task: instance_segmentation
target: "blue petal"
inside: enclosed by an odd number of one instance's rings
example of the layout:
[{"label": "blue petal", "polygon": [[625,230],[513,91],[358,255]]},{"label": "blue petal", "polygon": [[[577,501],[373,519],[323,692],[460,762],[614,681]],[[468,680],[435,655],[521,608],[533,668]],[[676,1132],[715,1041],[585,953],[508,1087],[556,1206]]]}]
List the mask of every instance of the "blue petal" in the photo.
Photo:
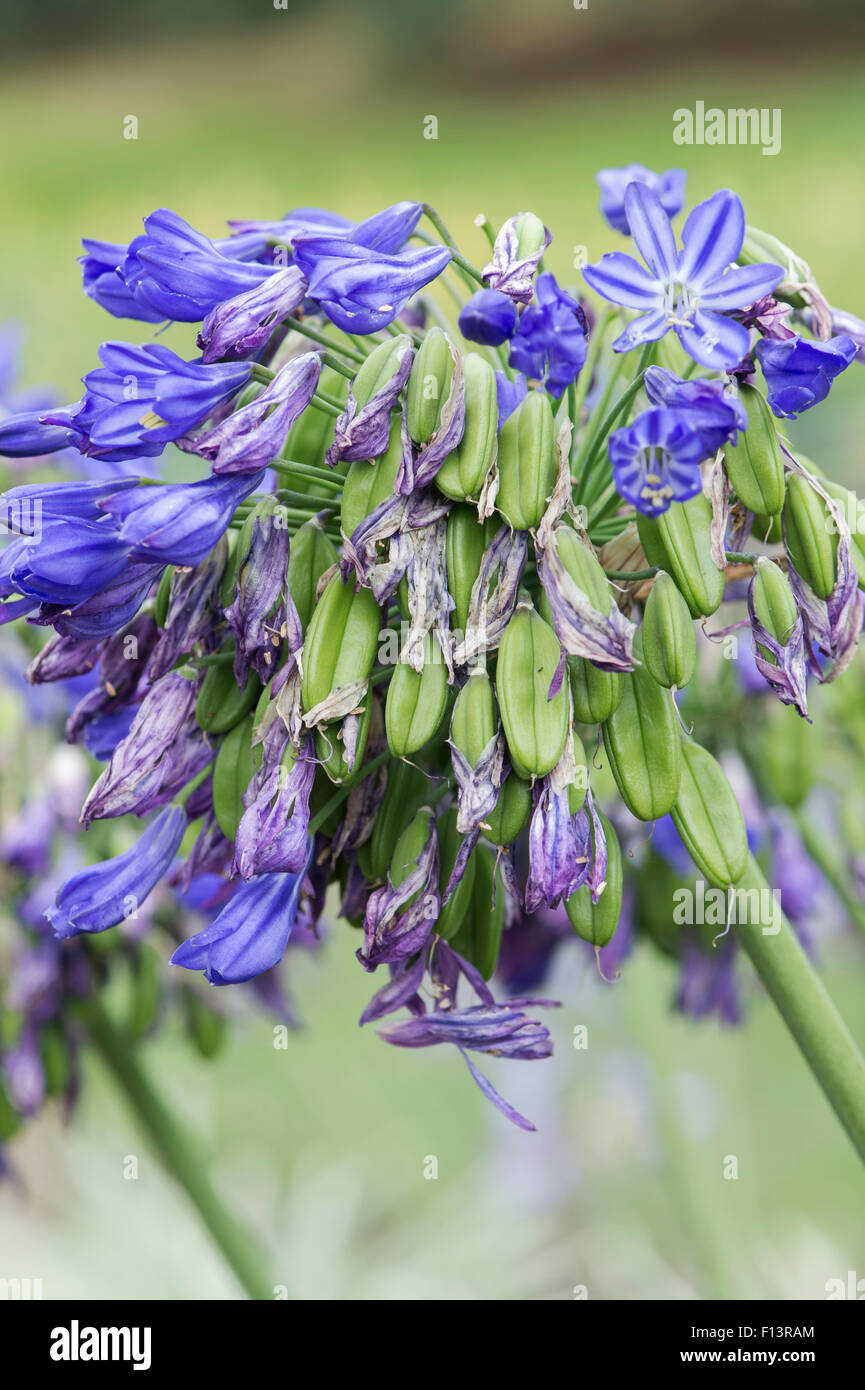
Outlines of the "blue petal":
[{"label": "blue petal", "polygon": [[722,273],[724,269],[736,260],[741,250],[744,237],[745,221],[741,200],[731,190],[722,190],[694,208],[687,218],[682,235],[683,248],[678,266],[678,277],[695,287],[701,287]]},{"label": "blue petal", "polygon": [[646,185],[635,183],[628,186],[625,195],[625,208],[632,236],[646,263],[656,276],[663,280],[671,279],[676,269],[677,255],[675,240],[669,216],[662,206],[657,194]]},{"label": "blue petal", "polygon": [[781,267],[768,263],[760,263],[748,266],[734,268],[704,284],[700,296],[701,306],[711,310],[727,310],[746,307],[771,293],[783,279],[784,273]]},{"label": "blue petal", "polygon": [[582,273],[588,284],[598,293],[612,302],[633,308],[646,309],[659,303],[661,296],[661,285],[632,257],[620,252],[606,253],[597,264],[584,266]]},{"label": "blue petal", "polygon": [[697,310],[693,316],[693,327],[676,329],[681,345],[698,364],[713,370],[725,370],[736,366],[748,350],[750,339],[748,331],[743,325],[731,319],[707,311]]}]

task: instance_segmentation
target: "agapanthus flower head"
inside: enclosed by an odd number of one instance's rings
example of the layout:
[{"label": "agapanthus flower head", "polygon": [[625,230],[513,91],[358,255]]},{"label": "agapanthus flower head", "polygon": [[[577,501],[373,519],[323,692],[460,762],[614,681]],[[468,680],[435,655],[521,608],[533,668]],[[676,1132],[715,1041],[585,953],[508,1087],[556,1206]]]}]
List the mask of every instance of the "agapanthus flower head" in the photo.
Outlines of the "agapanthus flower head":
[{"label": "agapanthus flower head", "polygon": [[682,232],[682,248],[679,252],[669,218],[657,195],[645,185],[631,182],[625,193],[625,206],[631,233],[646,265],[621,252],[609,253],[596,264],[582,269],[587,283],[606,299],[641,312],[614,342],[614,350],[621,352],[661,339],[671,328],[688,354],[701,365],[716,370],[734,367],[749,349],[748,329],[725,314],[750,303],[771,292],[784,277],[782,267],[764,263],[729,269],[741,250],[745,229],[744,213],[740,199],[727,189],[718,192],[690,212]]},{"label": "agapanthus flower head", "polygon": [[792,418],[825,399],[835,378],[848,367],[857,355],[858,347],[852,338],[843,334],[823,342],[796,336],[783,339],[763,339],[756,345],[756,354],[768,386],[768,403],[774,414],[781,418]]},{"label": "agapanthus flower head", "polygon": [[620,494],[646,516],[656,516],[666,511],[673,501],[685,501],[699,493],[703,487],[699,465],[705,457],[705,445],[702,436],[681,412],[663,407],[653,407],[641,413],[631,425],[615,431],[609,437],[608,445],[615,485]]},{"label": "agapanthus flower head", "polygon": [[499,346],[511,336],[517,324],[518,310],[513,300],[499,291],[490,289],[480,289],[474,293],[462,309],[459,316],[459,329],[465,339],[484,345]]},{"label": "agapanthus flower head", "polygon": [[638,163],[620,167],[608,168],[597,171],[596,178],[600,191],[600,211],[613,229],[627,235],[630,230],[625,204],[625,194],[629,184],[636,183],[649,187],[657,196],[664,211],[672,218],[680,211],[683,205],[687,172],[682,169],[670,169],[658,174]]},{"label": "agapanthus flower head", "polygon": [[528,377],[541,381],[552,396],[560,396],[576,378],[585,362],[587,349],[587,321],[581,306],[559,286],[552,272],[545,272],[537,277],[535,300],[523,313],[516,331],[511,339],[509,363]]}]

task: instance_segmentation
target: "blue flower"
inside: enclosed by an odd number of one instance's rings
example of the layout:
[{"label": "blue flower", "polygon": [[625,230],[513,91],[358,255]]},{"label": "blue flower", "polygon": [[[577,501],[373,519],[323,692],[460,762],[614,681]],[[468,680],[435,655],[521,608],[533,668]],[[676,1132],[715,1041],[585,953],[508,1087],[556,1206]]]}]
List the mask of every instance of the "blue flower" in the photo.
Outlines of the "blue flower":
[{"label": "blue flower", "polygon": [[256,473],[213,477],[188,484],[172,484],[142,487],[116,493],[103,500],[103,509],[113,517],[119,537],[132,559],[158,564],[196,565],[204,558],[225,531],[239,502],[257,487],[263,476],[263,470]]},{"label": "blue flower", "polygon": [[735,444],[739,430],[745,430],[748,422],[746,409],[734,394],[730,394],[722,381],[683,380],[665,368],[650,366],[646,372],[643,386],[652,405],[663,406],[674,410],[702,437],[705,459],[711,458],[727,441]]},{"label": "blue flower", "polygon": [[489,289],[481,289],[474,293],[460,312],[458,323],[460,331],[465,339],[489,346],[499,346],[511,336],[517,323],[517,308],[513,300],[503,293]]},{"label": "blue flower", "polygon": [[181,843],[187,823],[184,809],[172,806],[167,808],[149,825],[135,845],[123,854],[80,871],[67,880],[58,891],[54,904],[44,914],[58,937],[70,937],[83,933],[99,933],[134,915],[157,883],[168,870]]},{"label": "blue flower", "polygon": [[733,368],[747,352],[750,340],[748,330],[722,312],[747,306],[771,292],[784,278],[782,267],[763,263],[728,270],[741,251],[745,226],[741,200],[729,190],[721,190],[692,210],[683,229],[682,250],[678,252],[670,220],[654,191],[636,182],[626,189],[625,204],[632,235],[648,269],[623,252],[607,253],[598,264],[586,266],[583,271],[587,283],[607,300],[642,311],[612,345],[619,353],[661,338],[672,328],[690,357],[705,367],[719,370]]},{"label": "blue flower", "polygon": [[774,414],[782,418],[790,418],[822,401],[827,397],[833,380],[852,363],[858,352],[857,344],[848,335],[840,335],[823,342],[810,340],[800,337],[761,340],[756,346],[756,354],[768,386],[768,402]]},{"label": "blue flower", "polygon": [[625,193],[630,183],[638,183],[649,187],[657,196],[664,211],[672,218],[681,210],[684,202],[685,185],[687,177],[686,171],[681,169],[670,169],[658,174],[639,164],[630,164],[622,167],[602,169],[595,176],[600,189],[600,211],[613,229],[627,235],[630,230],[625,204]]},{"label": "blue flower", "polygon": [[287,946],[296,918],[300,894],[311,857],[312,845],[310,841],[306,866],[298,873],[264,874],[240,885],[226,905],[207,927],[181,944],[171,958],[171,963],[192,970],[202,970],[210,984],[221,985],[244,982],[261,974],[279,962]]},{"label": "blue flower", "polygon": [[43,602],[70,607],[82,602],[117,577],[126,568],[129,548],[109,521],[92,521],[73,516],[67,519],[50,518],[45,522],[37,539],[14,542],[4,554],[3,576],[8,572],[8,584],[12,591]]},{"label": "blue flower", "polygon": [[78,258],[82,269],[84,294],[115,317],[158,323],[166,316],[145,301],[139,302],[132,290],[126,285],[119,268],[125,260],[128,249],[125,245],[90,239],[81,238],[85,255]]},{"label": "blue flower", "polygon": [[495,374],[497,386],[498,430],[500,432],[504,423],[528,394],[528,384],[525,377],[520,373],[512,380],[506,376],[504,372],[498,371]]},{"label": "blue flower", "polygon": [[70,447],[75,447],[79,436],[69,424],[55,425],[43,423],[43,411],[25,411],[11,414],[0,420],[0,456],[13,458],[26,457],[36,457],[57,452]]},{"label": "blue flower", "polygon": [[159,318],[187,322],[198,322],[221,302],[253,289],[274,273],[274,267],[224,254],[212,241],[192,228],[177,214],[167,209],[158,209],[144,220],[145,234],[131,241],[120,271],[123,282],[135,303]]},{"label": "blue flower", "polygon": [[560,288],[552,272],[545,272],[537,277],[534,303],[524,310],[516,332],[511,340],[509,363],[529,377],[541,380],[552,396],[560,396],[576,377],[585,362],[587,347],[587,325],[585,316],[579,304]]},{"label": "blue flower", "polygon": [[395,254],[411,233],[421,214],[420,204],[401,203],[360,224],[347,235],[302,235],[295,238],[293,245],[296,263],[309,282],[309,294],[337,326],[348,332],[367,334],[385,327],[394,320],[411,297],[442,272],[452,257],[448,247],[427,247]]},{"label": "blue flower", "polygon": [[685,501],[701,491],[700,464],[705,456],[702,438],[688,424],[680,412],[658,407],[642,412],[630,426],[614,431],[610,436],[608,445],[615,485],[621,496],[632,503],[641,512],[649,516],[656,516],[667,510],[673,501]]},{"label": "blue flower", "polygon": [[178,439],[246,385],[252,368],[244,363],[223,363],[207,365],[197,361],[187,362],[164,346],[151,344],[141,347],[121,342],[107,342],[98,349],[102,367],[93,370],[84,377],[85,394],[76,405],[42,416],[44,423],[59,425],[74,431],[80,452],[100,458],[123,459],[159,456],[167,442]]}]

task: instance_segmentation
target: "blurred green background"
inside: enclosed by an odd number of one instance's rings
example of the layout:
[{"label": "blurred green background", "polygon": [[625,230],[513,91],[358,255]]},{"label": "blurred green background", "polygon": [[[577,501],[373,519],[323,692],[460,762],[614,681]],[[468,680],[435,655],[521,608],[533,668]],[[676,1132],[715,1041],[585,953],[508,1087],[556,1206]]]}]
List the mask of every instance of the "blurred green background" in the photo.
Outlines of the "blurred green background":
[{"label": "blurred green background", "polygon": [[[596,168],[630,162],[689,168],[689,204],[726,185],[741,193],[749,220],[789,241],[812,263],[829,300],[865,315],[861,141],[865,104],[857,43],[864,11],[849,4],[704,5],[593,0],[581,11],[565,0],[349,5],[203,4],[122,9],[106,4],[1,6],[4,75],[0,89],[0,317],[26,323],[25,380],[50,383],[70,401],[104,337],[148,338],[149,327],[110,320],[81,294],[75,260],[81,235],[127,242],[151,209],[167,205],[213,236],[229,218],[276,217],[294,205],[317,204],[360,218],[402,197],[433,202],[471,260],[483,259],[485,244],[472,219],[534,209],[555,232],[547,264],[569,282],[578,244],[593,258],[620,245],[597,213]],[[583,955],[565,952],[547,993],[566,1002],[553,1021],[555,1060],[528,1066],[490,1062],[489,1075],[538,1126],[537,1135],[517,1133],[480,1098],[457,1056],[400,1052],[355,1027],[371,985],[355,962],[350,930],[337,926],[319,959],[299,958],[292,989],[306,1025],[285,1051],[274,1050],[269,1023],[241,1020],[215,1063],[196,1062],[178,1038],[164,1032],[145,1049],[148,1069],[212,1153],[217,1181],[273,1250],[275,1277],[295,1295],[322,1298],[572,1298],[578,1285],[592,1298],[823,1297],[827,1279],[865,1272],[864,1179],[848,1143],[770,1006],[753,987],[748,1026],[733,1033],[672,1015],[670,968],[645,951],[630,960],[617,987],[604,987]],[[0,1184],[0,1276],[41,1277],[46,1297],[236,1298],[237,1292],[180,1196],[151,1159],[108,1079],[93,1062],[81,1110],[70,1128],[50,1113],[28,1128],[11,1153],[24,1185]],[[775,159],[752,147],[674,147],[672,111],[695,104],[781,108],[783,148]],[[862,476],[860,378],[853,369],[799,434],[804,448],[847,482]],[[829,904],[820,968],[850,1025],[863,1042],[863,945]],[[142,1156],[138,1181],[122,1180],[127,1154]],[[166,341],[191,350],[194,330],[176,329]],[[589,1049],[573,1049],[576,1025],[589,1025]],[[138,118],[138,140],[122,138],[126,116]],[[723,1178],[728,1155],[739,1158],[738,1180]],[[438,1157],[438,1179],[423,1178],[427,1156]],[[425,118],[437,117],[438,139],[424,139]]]}]

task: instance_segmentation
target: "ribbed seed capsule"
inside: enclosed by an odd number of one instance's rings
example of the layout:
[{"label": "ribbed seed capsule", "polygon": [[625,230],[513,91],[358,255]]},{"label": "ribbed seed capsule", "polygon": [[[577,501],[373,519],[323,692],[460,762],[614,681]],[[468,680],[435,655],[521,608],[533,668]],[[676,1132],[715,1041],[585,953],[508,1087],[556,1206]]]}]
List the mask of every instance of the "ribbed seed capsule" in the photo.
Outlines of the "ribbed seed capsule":
[{"label": "ribbed seed capsule", "polygon": [[240,688],[235,680],[232,663],[226,662],[208,668],[203,680],[196,703],[196,720],[200,728],[211,734],[223,734],[230,730],[256,706],[262,691],[261,682],[255,672],[250,672],[245,685]]},{"label": "ribbed seed capsule", "polygon": [[609,581],[603,568],[591,549],[570,526],[562,525],[556,528],[553,534],[553,543],[565,569],[578,588],[584,593],[596,610],[604,616],[609,614],[612,601]]},{"label": "ribbed seed capsule", "polygon": [[406,393],[406,422],[410,437],[418,444],[426,444],[438,428],[442,409],[449,396],[454,369],[454,360],[449,338],[441,328],[434,326],[427,333],[414,359]]},{"label": "ribbed seed capsule", "polygon": [[391,861],[398,838],[408,821],[412,819],[428,795],[429,783],[424,774],[409,764],[395,760],[388,763],[386,788],[368,844],[368,872],[372,881],[383,880]]},{"label": "ribbed seed capsule", "polygon": [[500,518],[491,517],[484,523],[479,523],[476,510],[469,505],[456,504],[448,515],[446,537],[446,556],[448,588],[455,605],[452,614],[452,629],[465,632],[472,588],[479,574],[484,552],[501,526]]},{"label": "ribbed seed capsule", "polygon": [[472,857],[476,859],[476,870],[470,907],[460,930],[452,941],[453,949],[474,965],[485,979],[490,979],[495,971],[498,959],[504,920],[504,892],[496,880],[495,859],[491,852],[479,845]]},{"label": "ribbed seed capsule", "polygon": [[337,561],[337,552],[318,520],[314,518],[303,524],[291,538],[288,568],[288,586],[304,631],[307,627],[315,605],[315,596],[318,583],[321,577]]},{"label": "ribbed seed capsule", "polygon": [[587,724],[603,723],[612,714],[621,701],[624,690],[624,674],[619,672],[603,672],[586,659],[569,656],[568,665],[575,720]]},{"label": "ribbed seed capsule", "polygon": [[380,626],[380,610],[370,589],[361,588],[355,592],[353,582],[343,583],[339,574],[335,574],[329,582],[311,617],[304,647],[302,697],[304,710],[308,711],[322,702],[338,688],[368,678],[375,660]]},{"label": "ribbed seed capsule", "polygon": [[739,397],[747,412],[749,426],[740,434],[736,446],[728,443],[724,448],[725,466],[729,480],[739,499],[746,508],[756,514],[774,515],[779,512],[784,502],[785,484],[785,473],[782,453],[773,416],[762,393],[754,387],[746,384],[740,388]]},{"label": "ribbed seed capsule", "polygon": [[360,410],[393,380],[399,370],[401,358],[411,345],[411,340],[406,333],[389,339],[375,347],[358,369],[352,383],[352,394]]},{"label": "ribbed seed capsule", "polygon": [[499,486],[496,505],[511,527],[518,530],[530,530],[539,524],[556,481],[557,463],[555,444],[555,426],[551,403],[547,396],[537,391],[529,391],[526,397],[505,422],[500,433],[498,447]]},{"label": "ribbed seed capsule", "polygon": [[[476,667],[458,695],[452,713],[450,738],[472,766],[476,765],[485,749],[498,730],[499,720],[492,684],[484,668]],[[524,828],[530,814],[532,801],[530,784],[511,770],[500,789],[496,805],[485,821],[484,834],[494,844],[503,846],[512,843]]]},{"label": "ribbed seed capsule", "polygon": [[447,672],[439,647],[431,635],[427,634],[424,640],[424,666],[419,674],[406,664],[398,663],[394,669],[388,689],[385,708],[385,722],[388,745],[395,756],[404,757],[418,751],[432,738],[440,724],[446,708],[448,691]]},{"label": "ribbed seed capsule", "polygon": [[642,627],[642,654],[646,667],[655,680],[663,687],[681,689],[691,680],[696,669],[697,651],[693,622],[687,605],[678,588],[668,574],[662,571],[656,576],[645,608]]},{"label": "ribbed seed capsule", "polygon": [[616,784],[627,807],[639,820],[652,821],[668,813],[676,802],[681,776],[680,735],[677,715],[672,699],[643,666],[625,676],[623,697],[618,707],[603,725],[604,744]]},{"label": "ribbed seed capsule", "polygon": [[496,453],[498,415],[497,386],[494,368],[480,355],[472,352],[465,357],[465,426],[461,443],[447,458],[436,475],[436,484],[446,496],[461,502],[468,498],[477,499]]},{"label": "ribbed seed capsule", "polygon": [[356,461],[349,466],[344,482],[341,506],[341,528],[345,535],[350,537],[360,524],[386,499],[393,496],[396,489],[396,479],[402,458],[402,445],[400,419],[396,414],[392,420],[388,449],[378,460],[370,462],[364,460]]},{"label": "ribbed seed capsule", "polygon": [[[597,904],[593,904],[590,887],[585,884],[564,901],[565,910],[571,924],[579,936],[597,949],[607,946],[612,939],[620,919],[623,893],[623,869],[621,848],[616,832],[605,816],[599,812],[599,818],[606,838],[607,854],[606,882]],[[591,836],[594,842],[594,828]]]},{"label": "ribbed seed capsule", "polygon": [[674,824],[694,863],[704,878],[716,887],[725,887],[737,881],[745,870],[748,854],[748,844],[744,820],[733,790],[722,768],[709,752],[689,738],[684,738],[681,745],[682,773],[678,797],[671,813]]},{"label": "ribbed seed capsule", "polygon": [[[422,806],[413,819],[400,835],[395,846],[388,872],[394,888],[400,886],[415,868],[424,848],[428,842],[433,813],[430,807]],[[423,890],[421,886],[407,901],[406,907],[411,905]]]},{"label": "ribbed seed capsule", "polygon": [[[477,855],[473,852],[469,857],[460,883],[442,908],[434,929],[443,939],[450,940],[460,931],[471,905],[476,873]],[[457,830],[457,808],[451,807],[442,815],[437,823],[440,857],[440,891],[443,897],[464,838]]]},{"label": "ribbed seed capsule", "polygon": [[214,764],[212,790],[214,814],[219,827],[227,838],[233,840],[244,810],[242,798],[253,775],[253,762],[251,744],[254,722],[252,715],[248,715],[225,736],[220,744]]},{"label": "ribbed seed capsule", "polygon": [[[756,566],[753,590],[753,601],[756,614],[762,626],[782,646],[787,646],[798,618],[798,609],[789,581],[779,566],[765,557],[759,557]],[[767,648],[760,646],[761,655],[774,663],[774,658]]]},{"label": "ribbed seed capsule", "polygon": [[716,611],[722,601],[724,590],[724,576],[714,563],[711,552],[712,507],[707,497],[701,493],[688,501],[672,503],[667,512],[654,519],[638,513],[637,521],[639,537],[649,564],[667,570],[687,602],[692,617],[708,616]]},{"label": "ribbed seed capsule", "polygon": [[569,715],[567,675],[559,692],[552,700],[548,699],[549,689],[559,663],[560,645],[555,632],[526,601],[520,601],[499,646],[496,680],[496,691],[511,763],[517,775],[526,778],[545,775],[554,768],[563,751],[568,729]]},{"label": "ribbed seed capsule", "polygon": [[834,590],[837,573],[837,559],[838,537],[825,501],[802,474],[790,474],[787,483],[787,494],[783,510],[783,520],[786,549],[791,562],[798,573],[820,599],[828,599]]}]

